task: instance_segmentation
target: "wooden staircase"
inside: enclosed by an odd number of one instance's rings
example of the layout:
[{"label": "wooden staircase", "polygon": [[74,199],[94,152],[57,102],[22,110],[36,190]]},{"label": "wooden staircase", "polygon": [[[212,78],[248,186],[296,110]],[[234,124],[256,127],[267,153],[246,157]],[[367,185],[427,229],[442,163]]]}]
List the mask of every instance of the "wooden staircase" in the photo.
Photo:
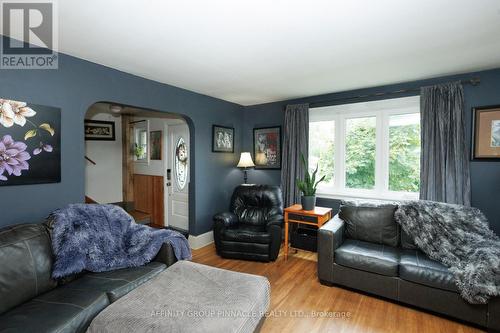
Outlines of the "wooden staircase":
[{"label": "wooden staircase", "polygon": [[[141,224],[149,225],[153,227],[160,227],[153,224],[151,224],[151,215],[147,213],[146,213],[133,209],[132,205],[128,204],[124,202],[120,202],[112,204],[122,207],[129,214],[133,217],[136,223]],[[99,203],[90,197],[86,196],[85,197],[85,203],[88,204],[97,204]]]},{"label": "wooden staircase", "polygon": [[91,198],[87,196],[85,196],[85,203],[88,204],[97,204],[97,202]]}]

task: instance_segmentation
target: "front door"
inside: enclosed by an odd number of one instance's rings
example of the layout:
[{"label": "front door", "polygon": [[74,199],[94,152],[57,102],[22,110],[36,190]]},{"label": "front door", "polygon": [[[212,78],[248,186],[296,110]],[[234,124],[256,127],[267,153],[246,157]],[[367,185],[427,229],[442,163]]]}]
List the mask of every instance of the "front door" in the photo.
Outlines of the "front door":
[{"label": "front door", "polygon": [[[167,225],[176,228],[189,231],[189,208],[188,199],[189,195],[188,191],[189,185],[189,151],[190,147],[189,142],[189,130],[186,124],[180,125],[168,125],[169,138],[168,143],[168,165],[167,169],[171,171],[167,173],[168,215]],[[170,179],[168,179],[168,173],[170,173]]]}]

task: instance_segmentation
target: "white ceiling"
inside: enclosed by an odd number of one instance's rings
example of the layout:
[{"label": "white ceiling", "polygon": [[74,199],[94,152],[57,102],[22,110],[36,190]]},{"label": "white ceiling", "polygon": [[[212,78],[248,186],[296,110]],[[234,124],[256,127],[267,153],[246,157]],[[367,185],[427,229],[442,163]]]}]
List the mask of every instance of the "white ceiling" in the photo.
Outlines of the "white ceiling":
[{"label": "white ceiling", "polygon": [[59,51],[144,77],[244,105],[248,105],[320,94],[492,68],[500,67],[500,0],[346,0],[342,1],[240,0],[185,1],[145,0],[59,0]]}]

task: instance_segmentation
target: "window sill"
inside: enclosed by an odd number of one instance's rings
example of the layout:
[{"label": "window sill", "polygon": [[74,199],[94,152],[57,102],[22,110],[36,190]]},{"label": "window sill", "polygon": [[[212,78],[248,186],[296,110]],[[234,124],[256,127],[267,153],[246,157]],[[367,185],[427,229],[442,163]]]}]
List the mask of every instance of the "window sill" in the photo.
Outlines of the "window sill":
[{"label": "window sill", "polygon": [[412,200],[419,200],[419,193],[401,193],[395,192],[393,193],[381,194],[362,192],[331,193],[322,192],[318,192],[316,196],[320,198],[343,200],[370,199],[369,200],[393,201]]}]

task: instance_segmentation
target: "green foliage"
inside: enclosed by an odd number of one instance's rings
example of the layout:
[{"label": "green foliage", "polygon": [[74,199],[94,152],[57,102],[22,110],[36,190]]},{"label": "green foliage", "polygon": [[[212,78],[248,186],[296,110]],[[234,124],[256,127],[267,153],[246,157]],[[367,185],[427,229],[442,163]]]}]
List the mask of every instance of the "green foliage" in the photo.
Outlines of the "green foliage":
[{"label": "green foliage", "polygon": [[390,127],[389,134],[390,155],[389,156],[389,190],[394,191],[418,192],[420,184],[420,126],[417,124],[413,125],[408,125],[404,126]]},{"label": "green foliage", "polygon": [[299,189],[303,194],[305,196],[315,196],[318,184],[324,180],[325,176],[321,177],[317,182],[316,179],[316,175],[318,171],[318,165],[311,175],[309,172],[308,167],[303,154],[301,152],[301,159],[305,172],[304,180],[297,179],[297,185]]},{"label": "green foliage", "polygon": [[[389,191],[418,192],[420,184],[420,127],[417,123],[412,125],[393,126],[389,127]],[[374,125],[367,120],[358,119],[352,123],[346,132],[346,150],[345,155],[346,161],[345,165],[346,171],[346,188],[372,189],[375,185],[376,139],[376,131]],[[310,153],[314,156],[319,157],[318,162],[319,172],[325,175],[324,181],[329,182],[333,181],[334,155],[334,141],[326,137],[321,137],[316,134],[315,143],[321,140],[321,147],[317,144],[310,147]]]},{"label": "green foliage", "polygon": [[346,161],[345,165],[346,171],[346,187],[351,188],[370,189],[375,186],[375,167],[376,139],[375,127],[371,121],[371,117],[367,119],[355,119],[346,133]]},{"label": "green foliage", "polygon": [[320,122],[314,122],[310,123],[309,138],[309,169],[312,173],[315,167],[310,165],[316,162],[318,166],[318,173],[324,175],[325,175],[325,183],[333,183],[334,177],[334,158],[335,150],[334,139],[335,135],[334,128],[334,121],[324,121]]},{"label": "green foliage", "polygon": [[146,152],[146,147],[144,146],[140,146],[136,144],[134,150],[134,155],[135,155],[137,159],[142,159]]},{"label": "green foliage", "polygon": [[324,179],[326,183],[333,181],[334,175],[334,160],[335,148],[333,140],[329,139],[325,144],[326,145],[326,149],[319,151],[319,157],[318,166],[320,174],[325,174],[325,179]]}]

